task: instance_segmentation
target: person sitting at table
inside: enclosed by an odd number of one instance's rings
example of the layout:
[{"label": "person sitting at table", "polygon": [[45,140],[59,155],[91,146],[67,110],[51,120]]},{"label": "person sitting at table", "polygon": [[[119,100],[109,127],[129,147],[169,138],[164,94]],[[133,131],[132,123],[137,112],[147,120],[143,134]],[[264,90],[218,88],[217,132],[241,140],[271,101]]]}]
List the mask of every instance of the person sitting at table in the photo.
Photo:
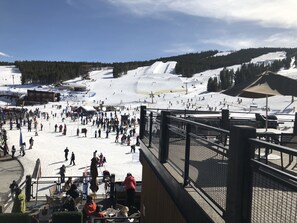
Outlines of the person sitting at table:
[{"label": "person sitting at table", "polygon": [[[100,212],[100,207],[95,203],[92,197],[88,195],[86,201],[86,202],[83,208],[83,214],[84,222],[86,222],[86,219],[90,217],[90,216],[101,217],[105,217],[105,215],[101,210]],[[105,222],[104,220],[103,222]]]},{"label": "person sitting at table", "polygon": [[75,200],[69,195],[68,195],[65,200],[62,206],[63,208],[68,210],[69,211],[76,211],[76,209]]},{"label": "person sitting at table", "polygon": [[66,195],[70,195],[73,199],[75,199],[79,197],[79,190],[78,190],[76,185],[75,184],[71,184],[71,185],[70,189],[66,192]]},{"label": "person sitting at table", "polygon": [[71,187],[72,183],[72,177],[69,177],[65,183],[63,187],[63,191],[67,192]]}]

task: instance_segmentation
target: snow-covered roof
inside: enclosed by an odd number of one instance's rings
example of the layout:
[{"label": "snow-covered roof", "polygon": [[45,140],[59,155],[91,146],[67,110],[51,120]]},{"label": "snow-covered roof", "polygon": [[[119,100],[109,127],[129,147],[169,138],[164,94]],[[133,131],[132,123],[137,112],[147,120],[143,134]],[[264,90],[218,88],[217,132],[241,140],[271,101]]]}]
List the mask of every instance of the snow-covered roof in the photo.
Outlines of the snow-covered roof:
[{"label": "snow-covered roof", "polygon": [[85,110],[86,111],[91,111],[89,112],[93,111],[96,112],[96,109],[94,107],[90,106],[81,106],[78,108],[81,108]]}]

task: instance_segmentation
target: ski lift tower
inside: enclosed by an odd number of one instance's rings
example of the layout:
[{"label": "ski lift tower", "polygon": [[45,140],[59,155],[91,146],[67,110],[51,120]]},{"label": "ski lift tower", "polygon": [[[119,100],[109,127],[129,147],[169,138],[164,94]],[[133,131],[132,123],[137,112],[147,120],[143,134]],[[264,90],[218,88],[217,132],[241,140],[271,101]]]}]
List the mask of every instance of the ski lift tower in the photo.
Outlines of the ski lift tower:
[{"label": "ski lift tower", "polygon": [[187,96],[188,92],[188,84],[192,81],[188,81],[188,78],[183,78],[185,77],[180,76],[180,79],[182,83],[182,86],[180,87],[185,88],[185,93]]},{"label": "ski lift tower", "polygon": [[[188,82],[183,82],[184,85],[185,83],[186,96],[188,93],[188,86],[187,88]],[[183,88],[184,88],[183,84],[182,87]]]},{"label": "ski lift tower", "polygon": [[149,95],[152,100],[152,105],[154,103],[153,98],[154,100],[154,94],[151,90],[151,93]]},{"label": "ski lift tower", "polygon": [[186,96],[188,93],[188,86],[187,88],[188,82],[185,82],[186,90]]}]

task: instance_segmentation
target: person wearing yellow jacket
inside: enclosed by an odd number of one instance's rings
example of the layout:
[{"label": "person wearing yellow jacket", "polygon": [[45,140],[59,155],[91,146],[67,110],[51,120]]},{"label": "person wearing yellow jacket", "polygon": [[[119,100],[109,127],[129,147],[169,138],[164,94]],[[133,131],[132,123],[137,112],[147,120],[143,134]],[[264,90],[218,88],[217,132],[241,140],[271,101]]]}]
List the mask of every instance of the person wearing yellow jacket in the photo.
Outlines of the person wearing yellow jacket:
[{"label": "person wearing yellow jacket", "polygon": [[26,211],[26,197],[25,195],[20,188],[18,188],[15,190],[15,194],[16,194],[12,210],[12,213],[25,213]]}]

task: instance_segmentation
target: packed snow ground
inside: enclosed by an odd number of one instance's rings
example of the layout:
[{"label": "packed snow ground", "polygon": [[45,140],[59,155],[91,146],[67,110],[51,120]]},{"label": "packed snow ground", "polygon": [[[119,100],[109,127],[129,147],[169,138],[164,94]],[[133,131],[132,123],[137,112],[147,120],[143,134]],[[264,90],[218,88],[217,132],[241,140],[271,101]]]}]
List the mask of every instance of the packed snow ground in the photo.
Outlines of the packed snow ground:
[{"label": "packed snow ground", "polygon": [[[32,127],[32,132],[28,131],[27,126],[22,126],[22,136],[23,140],[26,144],[25,156],[20,156],[18,150],[16,154],[24,167],[25,171],[24,175],[32,174],[37,159],[40,159],[42,176],[59,176],[59,168],[64,164],[66,167],[66,176],[81,176],[84,172],[89,170],[94,151],[97,150],[97,157],[101,153],[106,157],[107,161],[103,166],[98,168],[98,172],[102,177],[102,171],[107,169],[110,173],[114,173],[117,181],[124,180],[126,173],[131,172],[137,180],[141,181],[142,171],[141,165],[139,161],[139,152],[137,149],[135,153],[130,153],[130,146],[115,143],[115,133],[111,132],[107,138],[104,130],[102,130],[101,138],[95,138],[95,130],[99,130],[90,121],[87,125],[83,125],[78,121],[71,121],[71,119],[61,115],[63,109],[57,109],[55,105],[46,105],[43,110],[50,112],[57,113],[57,117],[51,116],[48,121],[42,117],[38,119],[38,123],[37,128],[38,136],[35,136],[35,131]],[[13,144],[19,149],[20,130],[14,125],[13,130],[8,130],[8,125],[4,126],[8,131],[8,145],[10,149]],[[67,132],[65,136],[60,131],[54,132],[54,124],[62,125],[66,124],[67,128]],[[87,137],[80,132],[79,136],[76,135],[77,128],[88,128]],[[70,156],[73,151],[76,157],[75,161],[76,165],[70,165]],[[68,161],[65,161],[64,150],[67,146],[70,151],[68,157]],[[29,140],[32,136],[34,140],[33,149],[29,149]],[[135,144],[136,138],[133,136],[131,143]],[[43,124],[43,130],[41,131],[41,124]]]},{"label": "packed snow ground", "polygon": [[[34,131],[28,132],[26,126],[22,130],[23,138],[27,145],[30,137],[34,138],[34,145],[32,150],[27,150],[25,157],[19,157],[25,168],[25,175],[32,174],[36,160],[40,158],[42,169],[42,176],[49,176],[58,175],[59,166],[66,164],[66,175],[80,175],[89,168],[91,159],[95,150],[107,157],[107,163],[100,170],[106,169],[115,174],[117,181],[122,181],[127,172],[131,172],[138,181],[142,180],[142,168],[138,158],[139,153],[131,154],[129,146],[114,143],[115,134],[111,133],[107,139],[104,131],[101,138],[94,138],[95,127],[88,123],[88,137],[76,136],[76,129],[84,127],[78,121],[74,122],[68,118],[62,123],[62,110],[69,105],[80,105],[97,106],[104,102],[104,105],[125,106],[121,113],[130,114],[132,118],[140,116],[137,110],[141,104],[150,107],[174,109],[208,110],[219,111],[223,109],[228,109],[232,112],[239,112],[241,117],[245,116],[254,117],[255,112],[265,113],[265,99],[254,99],[243,98],[240,104],[237,98],[218,93],[210,93],[206,92],[208,78],[218,76],[221,69],[210,70],[196,74],[191,78],[183,78],[175,74],[174,67],[176,62],[172,61],[167,63],[157,62],[152,65],[131,70],[123,76],[114,80],[111,69],[103,69],[90,72],[90,80],[83,80],[77,78],[66,83],[84,84],[87,88],[88,92],[75,92],[67,90],[58,90],[52,86],[21,85],[21,74],[12,66],[0,66],[0,80],[1,86],[0,91],[10,92],[25,93],[27,89],[60,91],[63,100],[58,103],[50,103],[45,106],[30,106],[25,108],[33,110],[37,107],[43,112],[48,112],[50,116],[49,122],[42,118],[38,118],[38,137]],[[269,112],[290,119],[294,119],[295,109],[297,105],[290,96],[275,96],[269,98]],[[285,58],[285,52],[268,53],[252,60],[254,63],[261,62],[270,62],[276,59],[281,59]],[[19,140],[20,132],[14,126],[14,130],[8,130],[9,149],[13,145],[19,146]],[[76,158],[76,166],[70,166],[68,161],[64,161],[64,150],[67,146],[71,152],[75,152]],[[67,124],[67,136],[54,132],[54,124]],[[292,65],[291,69],[279,71],[279,73],[297,79],[297,69]],[[0,106],[10,106],[10,102],[3,99]],[[235,65],[229,68],[237,69],[241,65]],[[44,126],[43,130],[39,131],[41,122]],[[62,109],[57,109],[57,105],[62,105]],[[53,113],[57,113],[57,117],[52,117]],[[8,129],[8,125],[3,126]]]}]

